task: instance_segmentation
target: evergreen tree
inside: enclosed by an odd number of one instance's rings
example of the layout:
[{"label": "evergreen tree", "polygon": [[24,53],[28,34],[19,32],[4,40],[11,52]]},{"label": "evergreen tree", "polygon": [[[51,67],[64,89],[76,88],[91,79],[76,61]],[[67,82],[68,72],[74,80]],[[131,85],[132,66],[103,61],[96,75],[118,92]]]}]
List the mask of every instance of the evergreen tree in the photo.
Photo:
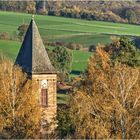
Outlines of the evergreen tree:
[{"label": "evergreen tree", "polygon": [[54,48],[50,54],[50,58],[54,67],[61,73],[68,74],[71,70],[72,59],[72,55],[71,51],[64,47],[62,47],[58,46]]}]

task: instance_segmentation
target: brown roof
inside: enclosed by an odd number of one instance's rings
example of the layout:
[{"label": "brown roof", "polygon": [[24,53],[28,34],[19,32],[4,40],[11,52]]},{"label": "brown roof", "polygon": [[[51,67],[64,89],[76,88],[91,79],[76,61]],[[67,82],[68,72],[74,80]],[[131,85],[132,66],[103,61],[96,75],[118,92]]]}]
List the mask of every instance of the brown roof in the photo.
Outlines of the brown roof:
[{"label": "brown roof", "polygon": [[43,43],[40,35],[36,24],[34,20],[35,19],[32,19],[29,26],[27,31],[23,42],[17,57],[15,63],[15,64],[21,66],[23,70],[29,74],[41,74],[56,73],[56,72],[54,68],[51,63],[46,50]]}]

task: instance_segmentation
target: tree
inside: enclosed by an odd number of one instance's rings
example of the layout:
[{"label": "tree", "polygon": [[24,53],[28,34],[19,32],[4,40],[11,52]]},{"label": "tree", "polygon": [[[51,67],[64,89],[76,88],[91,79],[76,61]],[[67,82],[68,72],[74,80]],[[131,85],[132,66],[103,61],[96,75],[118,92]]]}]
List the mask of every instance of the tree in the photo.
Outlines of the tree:
[{"label": "tree", "polygon": [[39,14],[44,14],[44,15],[48,14],[48,11],[46,7],[46,0],[41,0],[43,1],[36,1],[36,9]]},{"label": "tree", "polygon": [[140,66],[140,49],[137,48],[131,40],[125,37],[121,37],[120,39],[116,40],[108,46],[105,47],[105,49],[108,53],[110,50],[110,58],[114,64],[120,63],[125,64],[131,66]]},{"label": "tree", "polygon": [[13,63],[10,62],[10,60],[2,59],[0,61],[0,123],[0,137],[3,138],[39,138],[40,122],[41,113],[40,108],[38,101],[38,87],[34,81],[26,77],[28,76],[24,74],[19,67],[14,67],[13,69]]},{"label": "tree", "polygon": [[131,67],[125,64],[120,63],[114,66],[113,66],[108,53],[101,47],[97,47],[96,53],[89,61],[87,71],[80,87],[77,91],[75,91],[73,95],[70,104],[72,117],[73,115],[72,121],[74,125],[75,129],[75,134],[76,138],[95,138],[100,139],[105,138],[130,139],[135,138],[140,138],[140,120],[139,122],[140,114],[139,116],[140,110],[140,87],[139,89],[140,75],[139,68]]},{"label": "tree", "polygon": [[130,9],[127,9],[125,12],[125,18],[128,19],[129,23],[136,23],[137,21],[137,17],[135,11]]},{"label": "tree", "polygon": [[31,1],[25,1],[25,8],[26,6],[25,10],[26,12],[31,13],[32,13],[32,14],[36,12],[36,4],[34,0],[29,0]]},{"label": "tree", "polygon": [[96,46],[94,45],[90,45],[89,48],[89,52],[94,52],[96,50]]},{"label": "tree", "polygon": [[61,73],[66,74],[68,74],[71,70],[72,59],[72,55],[71,51],[64,47],[60,47],[59,46],[55,47],[50,54],[50,58],[54,67]]},{"label": "tree", "polygon": [[9,34],[6,32],[2,32],[0,35],[0,39],[9,40],[10,38]]},{"label": "tree", "polygon": [[23,24],[19,26],[18,29],[19,33],[18,34],[20,40],[22,41],[24,37],[28,27],[28,25],[24,24]]},{"label": "tree", "polygon": [[70,113],[69,108],[67,105],[63,104],[64,105],[59,105],[58,108],[57,113],[58,127],[57,126],[58,131],[58,135],[60,139],[70,138],[73,134],[74,129],[73,131],[70,115],[71,117]]}]

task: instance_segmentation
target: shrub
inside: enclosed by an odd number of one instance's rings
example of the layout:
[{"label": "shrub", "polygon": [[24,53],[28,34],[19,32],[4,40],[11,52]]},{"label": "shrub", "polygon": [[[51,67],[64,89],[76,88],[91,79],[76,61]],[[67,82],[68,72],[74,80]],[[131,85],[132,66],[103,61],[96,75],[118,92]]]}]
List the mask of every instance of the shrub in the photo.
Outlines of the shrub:
[{"label": "shrub", "polygon": [[74,130],[72,126],[70,115],[69,107],[66,105],[62,105],[64,104],[58,106],[58,108],[57,113],[58,111],[57,115],[58,125],[58,134],[60,138],[65,138],[69,137],[73,134]]},{"label": "shrub", "polygon": [[90,45],[89,48],[89,52],[94,52],[96,50],[96,46],[94,45]]},{"label": "shrub", "polygon": [[10,38],[9,34],[7,33],[9,32],[2,32],[0,35],[0,39],[7,40],[11,39]]},{"label": "shrub", "polygon": [[29,25],[23,24],[19,26],[18,29],[19,33],[18,34],[20,40],[22,41],[23,38],[27,30],[28,26]]}]

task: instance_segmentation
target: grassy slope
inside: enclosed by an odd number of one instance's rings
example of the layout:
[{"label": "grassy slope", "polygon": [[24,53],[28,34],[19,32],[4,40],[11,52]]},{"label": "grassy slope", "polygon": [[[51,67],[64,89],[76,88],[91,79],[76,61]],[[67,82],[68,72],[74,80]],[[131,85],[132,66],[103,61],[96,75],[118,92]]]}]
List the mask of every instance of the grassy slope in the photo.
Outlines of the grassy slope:
[{"label": "grassy slope", "polygon": [[[128,35],[139,36],[140,34],[139,26],[137,25],[122,24],[116,23],[103,22],[95,21],[91,21],[76,19],[67,18],[50,16],[46,16],[36,15],[35,18],[37,24],[39,28],[42,37],[47,37],[49,41],[57,41],[72,42],[81,43],[87,46],[91,44],[103,43],[107,43],[110,42],[110,35]],[[22,23],[26,23],[28,24],[31,18],[30,14],[19,13],[7,12],[2,12],[1,10],[0,15],[0,32],[8,31],[11,35],[15,32],[17,31],[18,26],[22,24]]]},{"label": "grassy slope", "polygon": [[0,40],[0,52],[4,53],[5,54],[9,57],[14,60],[16,57],[19,50],[21,44],[19,42],[13,41],[4,40]]},{"label": "grassy slope", "polygon": [[74,74],[74,71],[76,75],[76,72],[80,71],[84,71],[86,67],[88,58],[93,54],[89,52],[77,51],[73,51],[73,58],[72,69]]}]

